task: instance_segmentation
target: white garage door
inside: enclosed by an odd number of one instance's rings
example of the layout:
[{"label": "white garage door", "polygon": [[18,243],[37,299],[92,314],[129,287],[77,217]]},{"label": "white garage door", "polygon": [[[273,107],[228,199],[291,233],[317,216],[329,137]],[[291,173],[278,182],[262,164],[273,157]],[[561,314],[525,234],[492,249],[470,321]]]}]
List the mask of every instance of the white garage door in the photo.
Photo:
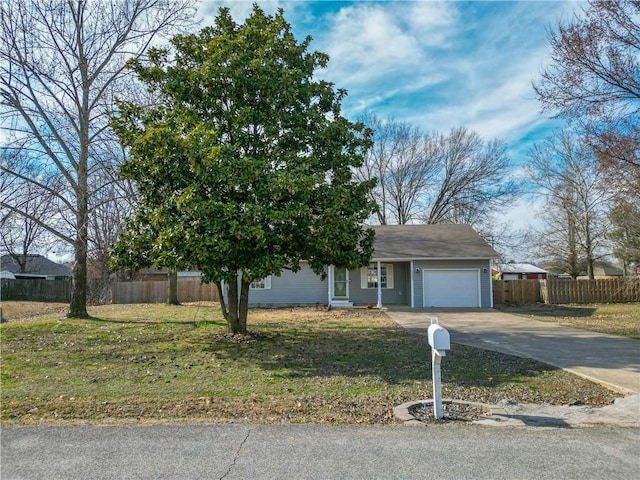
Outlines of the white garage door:
[{"label": "white garage door", "polygon": [[423,291],[424,307],[480,307],[479,270],[423,270]]}]

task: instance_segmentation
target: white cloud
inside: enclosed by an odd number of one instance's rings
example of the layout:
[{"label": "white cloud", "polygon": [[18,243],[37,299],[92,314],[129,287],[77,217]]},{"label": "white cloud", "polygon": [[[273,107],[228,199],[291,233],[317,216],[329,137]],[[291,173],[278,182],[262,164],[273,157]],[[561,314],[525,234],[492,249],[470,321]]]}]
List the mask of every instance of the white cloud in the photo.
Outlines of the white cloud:
[{"label": "white cloud", "polygon": [[410,29],[412,33],[415,37],[422,45],[442,47],[448,45],[450,40],[450,27],[454,26],[459,16],[458,11],[449,4],[438,2],[408,2],[404,13]]},{"label": "white cloud", "polygon": [[355,3],[325,17],[328,30],[323,34],[320,47],[330,55],[331,59],[327,73],[329,78],[351,89],[358,86],[374,84],[382,79],[389,81],[396,79],[400,85],[403,78],[425,71],[430,62],[425,46],[433,47],[442,46],[447,43],[449,28],[455,18],[455,11],[450,4],[438,2],[407,2],[379,3]]},{"label": "white cloud", "polygon": [[414,38],[404,32],[396,22],[394,16],[378,4],[347,7],[342,9],[332,18],[330,34],[325,48],[332,59],[327,74],[332,78],[339,78],[348,85],[361,84],[406,68],[419,60],[421,52]]},{"label": "white cloud", "polygon": [[430,108],[423,113],[414,117],[411,121],[420,124],[429,129],[447,130],[457,126],[464,125],[476,131],[483,136],[489,138],[497,137],[507,139],[512,139],[522,134],[527,127],[540,121],[542,117],[539,113],[539,105],[530,95],[531,86],[528,74],[519,76],[504,77],[503,82],[485,82],[480,85],[470,85],[466,88],[458,92],[457,98],[452,98],[445,104]]},{"label": "white cloud", "polygon": [[512,230],[526,230],[532,227],[539,229],[542,224],[535,214],[543,210],[544,200],[540,197],[526,195],[513,202],[510,208],[506,210],[502,217],[503,221],[510,223]]}]

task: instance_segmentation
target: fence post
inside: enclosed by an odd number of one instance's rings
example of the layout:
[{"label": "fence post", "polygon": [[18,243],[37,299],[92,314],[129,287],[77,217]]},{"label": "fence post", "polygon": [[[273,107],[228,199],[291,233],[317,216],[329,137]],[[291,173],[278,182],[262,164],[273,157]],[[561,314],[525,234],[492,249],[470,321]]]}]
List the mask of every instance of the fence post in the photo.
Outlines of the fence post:
[{"label": "fence post", "polygon": [[539,291],[539,297],[541,302],[546,304],[549,303],[548,300],[547,279],[541,279],[538,281]]}]

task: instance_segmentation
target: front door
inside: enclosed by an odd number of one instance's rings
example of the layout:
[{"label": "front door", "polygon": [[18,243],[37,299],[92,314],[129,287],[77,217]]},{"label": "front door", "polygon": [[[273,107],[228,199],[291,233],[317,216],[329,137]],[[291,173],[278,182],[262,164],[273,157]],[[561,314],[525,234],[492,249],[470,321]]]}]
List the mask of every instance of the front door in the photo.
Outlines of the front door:
[{"label": "front door", "polygon": [[348,272],[346,268],[338,268],[334,268],[333,289],[333,298],[338,299],[348,299]]}]

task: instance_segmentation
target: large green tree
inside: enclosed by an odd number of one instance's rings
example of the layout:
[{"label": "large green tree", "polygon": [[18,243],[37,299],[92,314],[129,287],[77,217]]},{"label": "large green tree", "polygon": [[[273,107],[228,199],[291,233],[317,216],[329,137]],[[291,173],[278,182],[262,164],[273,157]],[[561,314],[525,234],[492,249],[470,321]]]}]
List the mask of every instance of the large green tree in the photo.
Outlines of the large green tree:
[{"label": "large green tree", "polygon": [[353,268],[366,264],[372,253],[373,234],[362,225],[375,206],[367,199],[374,182],[353,180],[351,171],[361,165],[372,135],[362,124],[353,123],[341,116],[341,102],[346,92],[335,88],[332,83],[314,79],[314,72],[328,65],[327,54],[308,51],[311,37],[298,44],[281,10],[271,17],[256,5],[244,24],[236,24],[227,8],[221,8],[213,26],[205,28],[196,34],[177,36],[172,40],[173,51],[152,50],[146,63],[137,61],[130,63],[137,75],[162,102],[151,108],[123,101],[112,123],[123,144],[130,150],[130,159],[121,166],[121,174],[137,183],[139,194],[138,210],[114,250],[115,263],[152,264],[172,268],[199,267],[205,282],[215,282],[221,295],[223,312],[232,333],[246,333],[249,286],[253,280],[280,274],[285,269],[298,270],[304,260],[320,275],[328,265]]}]

